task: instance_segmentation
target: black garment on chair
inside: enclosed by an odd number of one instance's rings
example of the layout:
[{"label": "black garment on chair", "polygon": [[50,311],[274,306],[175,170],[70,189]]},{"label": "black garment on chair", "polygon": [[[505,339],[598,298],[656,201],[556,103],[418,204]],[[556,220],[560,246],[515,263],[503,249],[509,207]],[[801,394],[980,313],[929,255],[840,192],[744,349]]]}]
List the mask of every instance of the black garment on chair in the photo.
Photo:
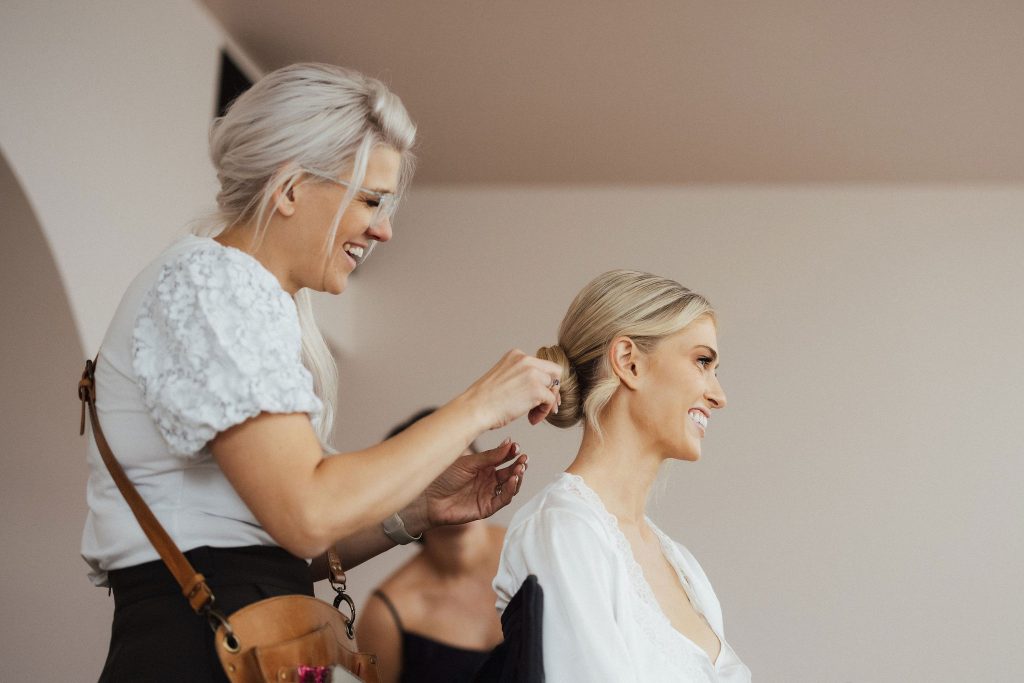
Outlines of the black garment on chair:
[{"label": "black garment on chair", "polygon": [[542,622],[543,618],[543,591],[535,575],[529,575],[509,603],[501,617],[504,641],[493,650],[476,675],[475,683],[544,683]]}]

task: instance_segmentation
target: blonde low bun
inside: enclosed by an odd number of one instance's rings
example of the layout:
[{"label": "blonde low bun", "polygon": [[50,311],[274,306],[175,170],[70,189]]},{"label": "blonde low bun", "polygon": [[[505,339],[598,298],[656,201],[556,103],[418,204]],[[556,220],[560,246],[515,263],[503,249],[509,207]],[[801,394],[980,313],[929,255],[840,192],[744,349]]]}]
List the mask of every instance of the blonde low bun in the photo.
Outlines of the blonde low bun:
[{"label": "blonde low bun", "polygon": [[705,298],[670,279],[638,271],[616,270],[604,273],[587,284],[575,297],[561,323],[557,335],[558,345],[538,350],[539,357],[561,364],[563,371],[561,386],[562,403],[558,415],[550,414],[547,420],[558,427],[567,427],[582,421],[598,438],[602,438],[601,415],[621,385],[618,376],[610,369],[609,352],[611,343],[618,336],[631,337],[643,353],[651,352],[661,339],[684,329],[694,321],[704,316],[714,317],[714,311]]},{"label": "blonde low bun", "polygon": [[560,365],[562,369],[559,388],[561,400],[557,415],[553,410],[546,418],[549,423],[560,428],[568,428],[578,423],[583,418],[583,410],[581,390],[576,372],[562,347],[557,345],[541,347],[536,354],[539,358],[553,362]]}]

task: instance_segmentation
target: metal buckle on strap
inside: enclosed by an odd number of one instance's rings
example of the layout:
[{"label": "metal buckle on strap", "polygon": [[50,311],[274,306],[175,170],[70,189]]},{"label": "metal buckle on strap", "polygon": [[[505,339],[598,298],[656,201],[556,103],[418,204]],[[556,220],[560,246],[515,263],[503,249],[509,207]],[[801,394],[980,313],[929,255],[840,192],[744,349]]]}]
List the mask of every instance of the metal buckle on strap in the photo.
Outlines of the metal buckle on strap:
[{"label": "metal buckle on strap", "polygon": [[[334,608],[341,612],[343,618],[346,624],[346,635],[350,640],[354,640],[354,625],[356,617],[356,610],[353,599],[344,592],[344,588],[335,587],[337,594],[333,602]],[[350,613],[347,616],[340,608],[342,601],[346,604]]]},{"label": "metal buckle on strap", "polygon": [[203,608],[203,614],[207,619],[215,635],[220,627],[224,628],[225,635],[222,644],[227,651],[234,654],[239,652],[241,648],[240,644],[227,618],[218,611],[212,608],[212,604]]},{"label": "metal buckle on strap", "polygon": [[[326,553],[328,568],[328,578],[331,586],[337,594],[332,605],[341,613],[346,625],[346,634],[349,640],[354,640],[354,627],[356,616],[354,601],[346,594],[347,578],[340,559],[335,549],[331,548]],[[340,608],[342,601],[346,604],[349,612],[347,616]]]},{"label": "metal buckle on strap", "polygon": [[81,379],[78,385],[78,396],[81,402],[80,435],[84,435],[86,414],[86,405],[95,401],[95,385],[94,378],[95,364],[93,360],[87,359]]}]

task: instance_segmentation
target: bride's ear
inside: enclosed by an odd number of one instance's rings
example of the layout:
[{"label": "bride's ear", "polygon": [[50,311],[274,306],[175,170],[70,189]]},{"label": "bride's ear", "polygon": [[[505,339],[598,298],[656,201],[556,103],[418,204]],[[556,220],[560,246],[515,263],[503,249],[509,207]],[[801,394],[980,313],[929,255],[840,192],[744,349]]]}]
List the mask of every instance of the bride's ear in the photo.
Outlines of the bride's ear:
[{"label": "bride's ear", "polygon": [[641,351],[629,336],[619,336],[612,340],[608,353],[609,364],[612,371],[619,379],[621,383],[630,389],[636,389],[638,385],[640,376],[640,365],[642,364]]}]

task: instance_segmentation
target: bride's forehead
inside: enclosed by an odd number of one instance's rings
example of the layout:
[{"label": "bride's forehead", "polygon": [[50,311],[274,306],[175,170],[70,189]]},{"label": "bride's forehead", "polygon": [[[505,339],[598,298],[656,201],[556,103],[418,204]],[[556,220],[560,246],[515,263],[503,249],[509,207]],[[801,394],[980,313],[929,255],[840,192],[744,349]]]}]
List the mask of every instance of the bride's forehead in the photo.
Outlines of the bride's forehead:
[{"label": "bride's forehead", "polygon": [[717,351],[717,327],[715,323],[711,318],[704,316],[694,321],[682,330],[669,336],[669,338],[680,344],[705,345]]}]

